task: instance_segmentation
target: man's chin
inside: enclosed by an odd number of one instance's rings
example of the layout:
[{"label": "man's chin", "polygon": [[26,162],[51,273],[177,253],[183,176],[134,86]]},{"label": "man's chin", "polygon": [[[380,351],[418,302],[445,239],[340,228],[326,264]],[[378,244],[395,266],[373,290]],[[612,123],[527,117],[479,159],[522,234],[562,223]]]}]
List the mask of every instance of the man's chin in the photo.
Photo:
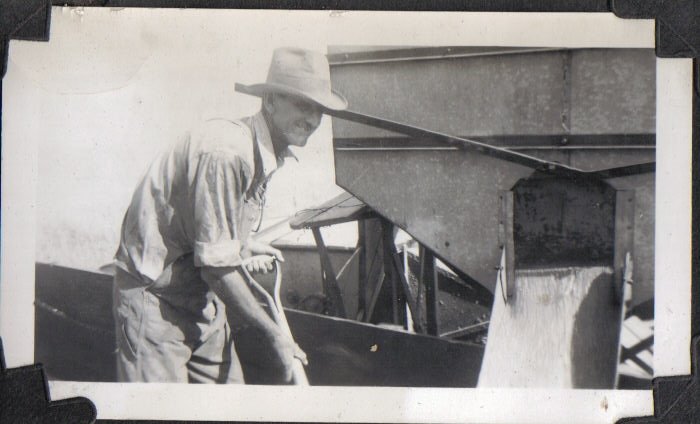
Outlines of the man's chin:
[{"label": "man's chin", "polygon": [[308,140],[308,136],[299,136],[289,135],[285,138],[287,138],[288,145],[293,146],[299,147],[303,147],[307,144]]}]

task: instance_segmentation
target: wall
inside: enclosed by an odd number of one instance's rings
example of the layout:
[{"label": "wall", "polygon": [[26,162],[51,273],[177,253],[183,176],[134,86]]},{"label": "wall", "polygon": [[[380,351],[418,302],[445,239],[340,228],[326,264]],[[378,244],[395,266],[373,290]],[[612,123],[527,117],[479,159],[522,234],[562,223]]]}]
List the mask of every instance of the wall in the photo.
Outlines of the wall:
[{"label": "wall", "polygon": [[[36,261],[95,271],[110,261],[118,245],[119,228],[134,187],[153,158],[181,137],[194,123],[206,118],[221,116],[236,118],[256,113],[260,100],[234,92],[234,82],[253,83],[264,81],[273,47],[294,44],[325,52],[326,48],[310,31],[303,34],[286,27],[269,31],[261,15],[252,15],[244,22],[233,22],[230,14],[208,14],[195,10],[162,10],[161,19],[150,19],[151,15],[128,9],[92,8],[53,8],[49,43],[18,41],[11,43],[8,71],[3,83],[3,142],[19,142],[31,137],[38,147],[37,226]],[[330,120],[326,118],[307,146],[297,151],[300,161],[279,172],[271,183],[266,222],[275,222],[292,214],[299,209],[316,205],[340,192],[334,183]],[[305,17],[297,17],[301,26]]]}]

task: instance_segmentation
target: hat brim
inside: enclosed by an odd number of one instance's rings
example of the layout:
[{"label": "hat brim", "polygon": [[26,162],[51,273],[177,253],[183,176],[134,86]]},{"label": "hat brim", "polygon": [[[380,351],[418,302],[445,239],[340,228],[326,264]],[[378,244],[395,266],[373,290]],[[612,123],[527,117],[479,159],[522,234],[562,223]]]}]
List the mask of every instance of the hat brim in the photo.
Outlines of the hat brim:
[{"label": "hat brim", "polygon": [[339,93],[333,90],[327,94],[316,95],[305,92],[283,85],[272,83],[266,83],[247,85],[239,83],[235,83],[235,90],[242,93],[260,97],[267,93],[279,93],[292,95],[300,97],[315,103],[327,109],[339,111],[347,108],[348,104],[347,100]]}]

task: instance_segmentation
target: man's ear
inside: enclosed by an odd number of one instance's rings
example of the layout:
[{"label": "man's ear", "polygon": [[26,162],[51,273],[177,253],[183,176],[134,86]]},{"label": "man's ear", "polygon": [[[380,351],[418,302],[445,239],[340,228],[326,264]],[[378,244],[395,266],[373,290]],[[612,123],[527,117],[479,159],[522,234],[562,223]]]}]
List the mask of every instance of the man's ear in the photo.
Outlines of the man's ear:
[{"label": "man's ear", "polygon": [[262,98],[262,106],[264,110],[268,113],[272,113],[274,110],[274,93],[265,93]]}]

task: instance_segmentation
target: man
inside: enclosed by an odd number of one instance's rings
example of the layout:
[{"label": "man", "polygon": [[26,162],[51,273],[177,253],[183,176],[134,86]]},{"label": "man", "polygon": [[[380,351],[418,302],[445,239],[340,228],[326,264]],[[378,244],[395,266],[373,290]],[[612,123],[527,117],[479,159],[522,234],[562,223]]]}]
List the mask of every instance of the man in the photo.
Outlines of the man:
[{"label": "man", "polygon": [[261,334],[260,348],[272,357],[284,381],[290,381],[294,360],[306,361],[305,354],[269,317],[252,294],[242,273],[241,266],[252,272],[265,272],[272,269],[272,260],[284,261],[280,251],[250,238],[251,227],[260,216],[267,181],[290,154],[289,146],[303,147],[319,125],[323,109],[342,110],[348,105],[345,99],[331,90],[328,63],[324,55],[295,48],[281,48],[274,51],[266,83],[247,86],[237,84],[237,90],[262,97],[261,111],[254,116],[237,120],[211,119],[154,162],[136,189],[122,225],[121,241],[116,256],[117,269],[114,287],[114,309],[117,337],[117,367],[119,381],[229,383],[242,383],[244,378],[231,335],[228,319],[241,320]]}]

